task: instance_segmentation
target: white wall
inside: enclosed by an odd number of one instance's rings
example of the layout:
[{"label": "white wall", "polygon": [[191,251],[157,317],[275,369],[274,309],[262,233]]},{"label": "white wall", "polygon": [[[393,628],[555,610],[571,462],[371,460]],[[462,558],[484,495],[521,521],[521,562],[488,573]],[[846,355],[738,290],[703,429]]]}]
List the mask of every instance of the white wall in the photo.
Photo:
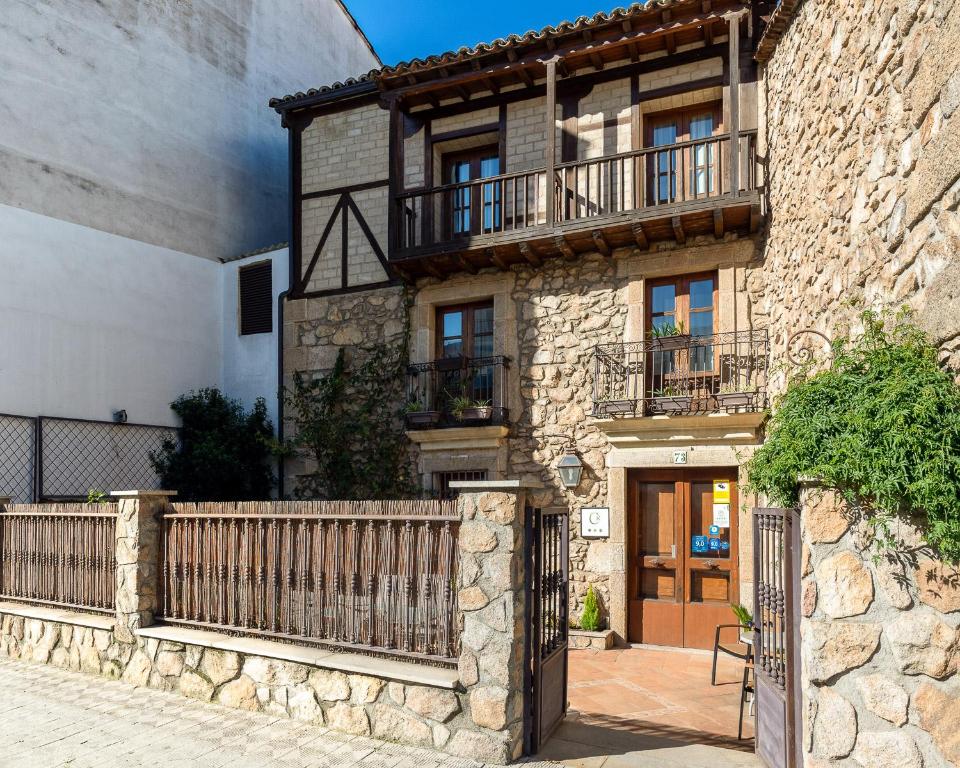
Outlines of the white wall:
[{"label": "white wall", "polygon": [[377,60],[337,0],[0,0],[0,202],[209,259],[227,258],[288,239],[287,192],[287,137],[268,99],[354,76],[377,66]]},{"label": "white wall", "polygon": [[[278,422],[278,342],[280,330],[277,313],[277,296],[288,287],[289,255],[287,248],[227,262],[222,267],[222,373],[221,380],[224,393],[243,402],[246,409],[250,410],[257,397],[265,397],[271,421],[276,429]],[[238,297],[238,272],[241,267],[262,262],[272,260],[273,310],[273,333],[241,336],[239,332]]]},{"label": "white wall", "polygon": [[110,420],[113,410],[124,408],[131,423],[176,424],[168,403],[190,389],[220,384],[222,351],[221,286],[222,264],[0,204],[0,412]]}]

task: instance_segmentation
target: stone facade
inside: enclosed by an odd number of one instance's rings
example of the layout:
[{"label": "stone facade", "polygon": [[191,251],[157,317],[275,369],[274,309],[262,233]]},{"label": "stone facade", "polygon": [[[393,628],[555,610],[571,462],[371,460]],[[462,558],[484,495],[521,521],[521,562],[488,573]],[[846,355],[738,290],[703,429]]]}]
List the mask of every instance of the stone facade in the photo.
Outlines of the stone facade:
[{"label": "stone facade", "polygon": [[925,556],[917,530],[905,525],[894,531],[900,543],[895,554],[879,550],[868,526],[855,511],[847,508],[833,492],[809,485],[801,496],[802,559],[801,644],[805,764],[814,768],[825,765],[917,768],[960,763],[960,673],[960,570]]},{"label": "stone facade", "polygon": [[952,0],[911,0],[907,2],[852,1],[843,3],[803,2],[761,75],[765,115],[765,144],[760,151],[768,157],[770,222],[762,269],[751,274],[750,286],[756,313],[771,327],[773,357],[782,356],[789,333],[810,326],[834,336],[847,324],[855,325],[860,306],[878,308],[914,307],[921,323],[947,352],[952,363],[960,363],[960,262],[955,258],[960,246],[960,158],[960,48],[955,44],[960,31],[960,5]]}]

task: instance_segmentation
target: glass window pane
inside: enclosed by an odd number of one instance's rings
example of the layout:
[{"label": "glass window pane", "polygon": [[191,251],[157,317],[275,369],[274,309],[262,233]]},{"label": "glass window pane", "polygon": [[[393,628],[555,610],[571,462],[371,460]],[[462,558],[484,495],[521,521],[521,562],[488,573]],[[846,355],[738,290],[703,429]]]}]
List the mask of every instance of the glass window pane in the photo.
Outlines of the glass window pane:
[{"label": "glass window pane", "polygon": [[692,309],[709,308],[713,306],[713,292],[714,284],[712,279],[690,281],[690,306]]},{"label": "glass window pane", "polygon": [[480,174],[481,178],[486,178],[500,174],[499,160],[499,156],[492,156],[481,159],[481,163]]},{"label": "glass window pane", "polygon": [[676,143],[677,139],[677,127],[676,123],[669,123],[653,127],[653,146],[661,146]]},{"label": "glass window pane", "polygon": [[481,307],[474,310],[474,332],[476,335],[485,334],[489,334],[493,332],[493,307]]},{"label": "glass window pane", "polygon": [[713,134],[714,125],[714,117],[712,113],[707,113],[691,118],[690,125],[690,137],[692,141],[709,137]]},{"label": "glass window pane", "polygon": [[704,311],[702,312],[694,312],[690,313],[690,326],[689,331],[692,336],[708,336],[713,334],[713,311]]},{"label": "glass window pane", "polygon": [[493,335],[483,335],[474,337],[474,348],[472,356],[478,358],[492,356],[493,354]]},{"label": "glass window pane", "polygon": [[465,182],[470,180],[470,161],[455,161],[451,167],[451,176],[450,183],[456,183]]},{"label": "glass window pane", "polygon": [[652,290],[652,301],[651,312],[656,314],[675,311],[676,305],[676,286],[673,284],[662,285],[654,286]]},{"label": "glass window pane", "polygon": [[451,311],[443,314],[443,337],[462,337],[463,333],[463,311]]},{"label": "glass window pane", "polygon": [[463,355],[463,347],[462,340],[458,338],[451,339],[444,339],[443,344],[443,358],[459,357]]}]

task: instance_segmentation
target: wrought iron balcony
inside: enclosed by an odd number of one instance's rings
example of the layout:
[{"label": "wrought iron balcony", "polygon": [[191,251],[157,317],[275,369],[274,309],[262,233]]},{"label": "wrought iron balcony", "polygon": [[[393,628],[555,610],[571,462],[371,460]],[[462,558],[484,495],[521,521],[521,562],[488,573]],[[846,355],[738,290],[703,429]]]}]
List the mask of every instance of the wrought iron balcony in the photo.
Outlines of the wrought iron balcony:
[{"label": "wrought iron balcony", "polygon": [[593,415],[602,418],[665,415],[684,415],[722,413],[746,413],[762,411],[767,407],[767,391],[769,344],[767,332],[763,330],[724,333],[711,336],[693,336],[683,335],[649,339],[642,342],[599,345],[594,352],[594,398]]},{"label": "wrought iron balcony", "polygon": [[404,192],[395,198],[397,225],[392,255],[399,267],[419,272],[425,259],[448,270],[471,270],[492,264],[502,268],[518,260],[538,264],[544,257],[560,255],[570,259],[580,252],[599,251],[608,255],[613,248],[670,239],[682,242],[689,236],[711,234],[720,237],[727,231],[754,231],[760,222],[756,167],[756,131],[743,131],[739,136],[736,173],[731,173],[731,139],[728,134],[557,165],[553,171],[552,190],[548,188],[547,171],[542,168]]},{"label": "wrought iron balcony", "polygon": [[505,404],[507,358],[500,355],[480,358],[452,357],[408,366],[406,420],[408,429],[415,430],[456,427],[503,425],[508,422],[508,410]]}]

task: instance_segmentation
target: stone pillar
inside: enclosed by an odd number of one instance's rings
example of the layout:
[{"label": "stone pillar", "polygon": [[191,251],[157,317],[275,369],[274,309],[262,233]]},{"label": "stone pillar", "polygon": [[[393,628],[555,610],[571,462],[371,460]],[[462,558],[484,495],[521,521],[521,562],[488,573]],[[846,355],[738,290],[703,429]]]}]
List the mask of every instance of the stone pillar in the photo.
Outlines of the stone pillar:
[{"label": "stone pillar", "polygon": [[523,537],[526,488],[518,481],[464,482],[450,484],[462,493],[457,504],[462,520],[458,542],[460,561],[460,588],[458,600],[463,623],[459,664],[460,679],[465,691],[469,717],[477,730],[459,730],[447,747],[447,752],[489,762],[506,763],[521,756],[523,745],[523,659],[525,628],[524,619],[525,602]]},{"label": "stone pillar", "polygon": [[157,609],[161,574],[160,569],[161,522],[160,517],[169,504],[169,498],[176,495],[175,491],[140,490],[136,491],[116,491],[111,493],[119,502],[116,530],[117,590],[115,635],[120,642],[133,642],[135,629],[151,625]]}]

